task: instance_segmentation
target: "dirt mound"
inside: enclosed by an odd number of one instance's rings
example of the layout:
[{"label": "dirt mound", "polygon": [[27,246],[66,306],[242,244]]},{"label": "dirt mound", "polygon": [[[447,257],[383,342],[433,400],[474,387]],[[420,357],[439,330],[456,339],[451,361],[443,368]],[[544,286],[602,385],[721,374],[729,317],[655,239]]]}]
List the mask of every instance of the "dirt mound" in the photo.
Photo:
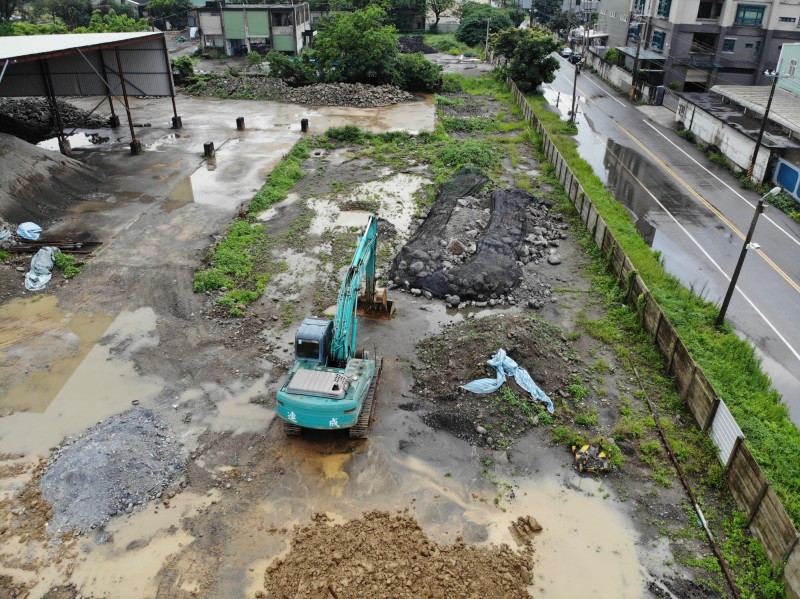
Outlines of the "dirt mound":
[{"label": "dirt mound", "polygon": [[289,555],[268,567],[265,577],[265,585],[270,599],[282,599],[290,597],[368,599],[390,597],[394,599],[449,598],[469,598],[518,599],[529,596],[525,587],[532,583],[532,548],[526,543],[520,553],[506,545],[479,548],[465,544],[459,537],[453,545],[443,546],[428,539],[414,518],[405,513],[393,515],[380,511],[371,511],[342,525],[333,525],[324,514],[315,515],[313,524],[295,528]]},{"label": "dirt mound", "polygon": [[[45,98],[0,98],[0,132],[14,135],[32,143],[37,143],[55,135],[56,129],[56,123],[49,104]],[[57,101],[60,116],[64,128],[98,128],[108,126],[107,119],[90,113],[61,100]]]},{"label": "dirt mound", "polygon": [[0,133],[0,162],[3,166],[0,170],[0,217],[13,224],[28,221],[44,226],[60,218],[71,205],[97,189],[99,183],[106,178],[102,173],[78,161],[55,152],[42,149],[11,135]]},{"label": "dirt mound", "polygon": [[135,408],[99,424],[76,440],[66,442],[56,449],[40,483],[43,498],[51,504],[53,511],[49,529],[50,534],[58,534],[74,530],[86,533],[104,524],[113,515],[133,512],[148,501],[161,500],[164,490],[181,475],[183,467],[180,442],[164,421],[149,410]]},{"label": "dirt mound", "polygon": [[416,407],[423,412],[422,420],[433,429],[442,430],[480,446],[502,450],[532,427],[548,422],[553,418],[510,379],[495,393],[480,395],[463,390],[459,386],[476,379],[495,376],[494,370],[485,363],[501,346],[520,366],[526,369],[540,388],[555,402],[567,392],[570,375],[579,371],[581,362],[557,327],[531,314],[508,314],[469,320],[447,328],[438,336],[427,338],[418,345],[418,357],[421,364],[415,368],[415,393],[427,400]]},{"label": "dirt mound", "polygon": [[533,289],[524,289],[520,299],[512,295],[524,280],[522,267],[531,262],[557,264],[562,261],[556,250],[567,226],[558,215],[550,215],[548,204],[521,189],[480,191],[489,180],[475,168],[464,168],[439,190],[436,201],[426,219],[395,258],[389,276],[397,286],[425,291],[454,305],[469,301],[493,305],[497,303],[518,303],[521,299],[534,306],[543,301],[543,294]]}]

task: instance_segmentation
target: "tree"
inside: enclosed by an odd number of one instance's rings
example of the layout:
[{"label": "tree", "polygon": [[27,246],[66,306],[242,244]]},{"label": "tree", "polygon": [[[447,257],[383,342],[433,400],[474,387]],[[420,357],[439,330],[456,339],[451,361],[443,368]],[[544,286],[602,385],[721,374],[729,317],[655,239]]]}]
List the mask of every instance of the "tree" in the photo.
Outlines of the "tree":
[{"label": "tree", "polygon": [[398,77],[396,84],[402,88],[411,91],[433,92],[440,89],[443,69],[442,67],[431,62],[421,53],[414,54],[399,54],[397,63]]},{"label": "tree", "polygon": [[395,27],[384,25],[387,16],[384,10],[376,6],[369,6],[351,13],[339,13],[323,20],[316,38],[314,54],[325,80],[355,83],[382,84],[394,81],[397,75],[396,66],[398,53]]},{"label": "tree", "polygon": [[55,17],[60,17],[69,30],[83,26],[87,26],[90,21],[92,13],[92,9],[90,0],[52,0],[50,3],[50,10]]},{"label": "tree", "polygon": [[89,24],[85,27],[78,27],[73,30],[74,33],[124,32],[147,31],[151,28],[145,19],[134,19],[125,14],[116,14],[112,8],[106,15],[101,15],[100,10],[95,10],[92,14]]},{"label": "tree", "polygon": [[555,78],[555,72],[559,67],[558,61],[550,55],[562,45],[554,39],[550,33],[534,27],[534,29],[509,29],[491,36],[490,43],[492,48],[503,55],[506,61],[504,66],[500,68],[501,73],[506,74],[514,80],[520,90],[524,92],[533,92],[543,82],[552,82]]},{"label": "tree", "polygon": [[513,24],[506,11],[495,8],[489,5],[472,2],[468,2],[463,5],[461,22],[455,35],[456,39],[470,46],[476,46],[484,42],[487,32],[487,25],[490,33],[512,28]]},{"label": "tree", "polygon": [[434,27],[438,26],[440,19],[440,15],[454,7],[456,0],[427,0],[427,9],[434,14],[435,18]]},{"label": "tree", "polygon": [[187,11],[193,7],[191,0],[151,0],[147,6],[148,12],[160,28],[165,28],[167,20],[174,29],[183,29],[187,23]]},{"label": "tree", "polygon": [[0,21],[9,21],[14,12],[17,7],[17,0],[0,0]]}]

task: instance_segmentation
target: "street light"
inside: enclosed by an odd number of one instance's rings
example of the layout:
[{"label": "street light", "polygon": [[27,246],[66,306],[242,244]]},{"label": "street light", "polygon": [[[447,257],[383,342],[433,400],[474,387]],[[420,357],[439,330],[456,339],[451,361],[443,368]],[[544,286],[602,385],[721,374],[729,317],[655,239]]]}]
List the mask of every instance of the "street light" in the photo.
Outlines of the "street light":
[{"label": "street light", "polygon": [[777,70],[772,71],[767,70],[763,73],[769,77],[773,77],[773,80],[764,114],[755,145],[754,152],[749,165],[747,175],[748,179],[752,180],[753,176],[753,172],[760,148],[761,143],[767,122],[770,109],[777,83],[779,78],[779,74]]},{"label": "street light", "polygon": [[751,242],[759,215],[764,211],[764,201],[767,196],[775,196],[782,191],[782,187],[776,186],[759,199],[758,203],[747,234],[737,263],[730,281],[730,283],[715,323],[715,327],[721,327],[724,322],[724,318],[734,290],[748,249],[759,249],[759,245]]}]

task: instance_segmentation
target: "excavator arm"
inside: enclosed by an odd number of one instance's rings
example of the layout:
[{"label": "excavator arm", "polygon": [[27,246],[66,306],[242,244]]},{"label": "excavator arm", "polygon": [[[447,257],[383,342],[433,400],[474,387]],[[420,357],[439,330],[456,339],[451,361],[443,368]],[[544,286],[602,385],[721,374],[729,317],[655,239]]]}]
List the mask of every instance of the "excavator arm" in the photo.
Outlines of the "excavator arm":
[{"label": "excavator arm", "polygon": [[333,363],[344,365],[355,355],[357,336],[357,322],[356,313],[359,298],[358,294],[362,278],[366,281],[364,297],[368,302],[374,302],[376,286],[375,277],[375,269],[377,245],[377,220],[374,216],[370,216],[366,229],[360,240],[352,261],[342,282],[339,293],[333,328],[334,330],[330,353],[330,358]]}]

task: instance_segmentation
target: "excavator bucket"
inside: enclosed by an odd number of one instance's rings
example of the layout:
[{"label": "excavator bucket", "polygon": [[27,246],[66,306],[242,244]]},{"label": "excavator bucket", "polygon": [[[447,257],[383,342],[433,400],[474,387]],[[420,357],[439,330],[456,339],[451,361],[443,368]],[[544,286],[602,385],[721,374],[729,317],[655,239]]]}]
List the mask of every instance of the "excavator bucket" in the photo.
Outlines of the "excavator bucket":
[{"label": "excavator bucket", "polygon": [[357,306],[357,315],[369,318],[388,320],[391,319],[395,310],[393,303],[388,297],[388,290],[385,288],[376,288],[374,296],[371,299],[363,295],[359,296]]}]

